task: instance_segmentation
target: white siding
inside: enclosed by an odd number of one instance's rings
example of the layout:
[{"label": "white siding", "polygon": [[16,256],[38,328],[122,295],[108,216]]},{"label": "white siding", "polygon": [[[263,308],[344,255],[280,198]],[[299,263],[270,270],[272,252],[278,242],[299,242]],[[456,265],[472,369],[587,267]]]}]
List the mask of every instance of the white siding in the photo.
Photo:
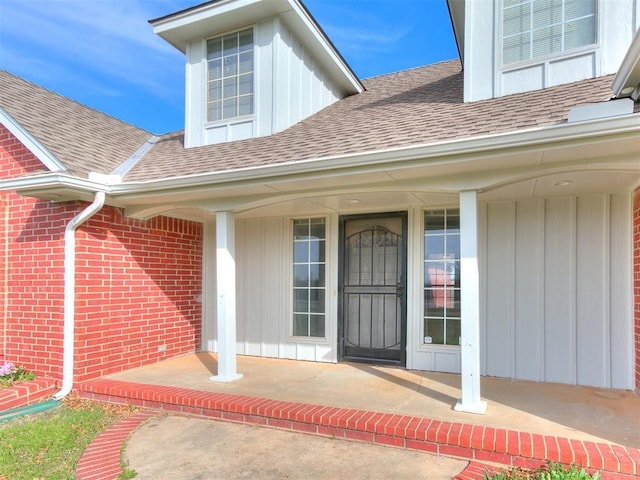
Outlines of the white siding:
[{"label": "white siding", "polygon": [[274,118],[273,133],[283,130],[338,100],[343,95],[336,86],[332,84],[326,74],[309,53],[301,42],[297,40],[284,23],[276,20],[274,24],[277,33],[274,38],[276,51],[274,69],[277,81],[273,82],[273,92]]},{"label": "white siding", "polygon": [[[291,126],[343,97],[344,93],[329,77],[304,46],[291,32],[283,21],[276,17],[262,20],[254,25],[254,55],[255,75],[254,84],[255,104],[254,115],[226,121],[207,124],[205,120],[206,86],[206,41],[200,38],[188,44],[186,54],[186,98],[185,121],[185,147],[193,147],[274,134]],[[215,35],[224,32],[211,32]]]},{"label": "white siding", "polygon": [[[238,354],[266,357],[316,361],[336,361],[333,337],[335,333],[335,315],[327,314],[327,340],[323,339],[296,340],[290,336],[291,324],[291,244],[290,218],[239,220],[236,225],[237,279],[238,285],[237,328]],[[327,288],[328,304],[335,310],[335,302],[331,294],[332,288]],[[328,242],[328,254],[335,253],[332,242]],[[333,268],[328,265],[327,274]]]},{"label": "white siding", "polygon": [[636,12],[636,18],[640,9],[640,0],[602,0],[598,2],[598,14],[597,44],[591,47],[570,51],[566,54],[531,60],[514,66],[502,66],[501,40],[502,0],[485,1],[465,0],[464,101],[474,101],[566,83],[616,72],[638,26],[637,21],[632,12]]},{"label": "white siding", "polygon": [[618,388],[632,388],[632,320],[631,316],[630,199],[628,195],[591,195],[577,197],[489,203],[482,206],[481,219],[486,217],[483,263],[485,286],[483,333],[483,374],[502,377]]}]

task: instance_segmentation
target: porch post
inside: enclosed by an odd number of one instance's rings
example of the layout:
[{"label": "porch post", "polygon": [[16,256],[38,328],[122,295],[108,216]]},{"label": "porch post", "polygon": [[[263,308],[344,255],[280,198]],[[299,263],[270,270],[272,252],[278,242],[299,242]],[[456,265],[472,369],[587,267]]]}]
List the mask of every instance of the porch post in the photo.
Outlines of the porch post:
[{"label": "porch post", "polygon": [[218,354],[218,375],[212,376],[210,380],[218,382],[230,382],[243,377],[236,370],[236,275],[235,252],[235,215],[231,212],[216,212],[216,271]]},{"label": "porch post", "polygon": [[487,403],[480,398],[480,366],[479,343],[480,334],[479,321],[480,300],[479,289],[479,275],[477,255],[477,191],[466,191],[459,194],[460,212],[461,283],[461,385],[462,397],[455,406],[455,410],[472,413],[482,414],[486,413]]}]

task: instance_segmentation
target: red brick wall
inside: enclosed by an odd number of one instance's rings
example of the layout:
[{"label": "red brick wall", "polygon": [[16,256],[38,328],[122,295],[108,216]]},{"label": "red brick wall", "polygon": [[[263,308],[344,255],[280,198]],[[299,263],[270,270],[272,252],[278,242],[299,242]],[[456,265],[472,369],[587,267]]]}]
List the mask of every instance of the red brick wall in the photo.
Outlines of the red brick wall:
[{"label": "red brick wall", "polygon": [[[75,380],[80,381],[199,349],[201,306],[197,298],[201,289],[202,232],[201,224],[162,217],[143,222],[125,218],[119,209],[106,206],[76,232],[76,295]],[[41,375],[61,378],[62,362],[64,229],[69,220],[88,204],[81,202],[56,203],[20,197],[12,192],[0,192],[0,360],[9,360]],[[43,165],[5,129],[0,126],[0,179],[12,178],[43,169]]]},{"label": "red brick wall", "polygon": [[77,246],[77,275],[76,308],[78,327],[76,331],[76,379],[80,381],[146,364],[199,349],[201,337],[201,303],[197,300],[201,292],[202,233],[201,224],[163,217],[143,222],[125,218],[119,209],[105,208],[90,220],[78,235]]},{"label": "red brick wall", "polygon": [[633,204],[633,272],[634,284],[633,282],[634,308],[635,362],[635,383],[636,391],[640,394],[640,187],[635,190]]}]

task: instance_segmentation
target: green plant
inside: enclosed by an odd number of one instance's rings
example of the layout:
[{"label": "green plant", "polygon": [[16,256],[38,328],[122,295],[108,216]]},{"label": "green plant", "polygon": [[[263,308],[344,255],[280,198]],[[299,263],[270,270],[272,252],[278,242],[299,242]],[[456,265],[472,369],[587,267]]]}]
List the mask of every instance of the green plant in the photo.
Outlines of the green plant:
[{"label": "green plant", "polygon": [[592,475],[588,473],[585,469],[574,465],[567,467],[559,463],[551,462],[550,463],[535,470],[529,470],[515,467],[507,471],[502,470],[496,473],[485,473],[484,480],[599,480],[601,476],[597,472]]},{"label": "green plant", "polygon": [[107,404],[80,399],[76,397],[67,397],[63,405],[47,412],[20,417],[0,424],[0,479],[25,480],[41,479],[54,480],[70,480],[75,478],[75,467],[85,449],[97,435],[109,426],[131,413],[132,408],[128,406]]},{"label": "green plant", "polygon": [[35,379],[35,374],[26,370],[22,367],[18,367],[14,364],[5,360],[4,362],[0,367],[0,387],[5,388],[21,382],[27,381]]}]

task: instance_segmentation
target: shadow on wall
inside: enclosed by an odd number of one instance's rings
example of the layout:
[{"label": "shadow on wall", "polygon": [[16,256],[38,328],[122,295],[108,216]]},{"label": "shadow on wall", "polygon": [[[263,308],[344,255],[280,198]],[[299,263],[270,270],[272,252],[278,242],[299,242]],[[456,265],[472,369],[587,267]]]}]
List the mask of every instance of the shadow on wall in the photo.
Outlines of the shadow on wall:
[{"label": "shadow on wall", "polygon": [[[76,231],[76,372],[79,381],[147,364],[179,354],[198,350],[201,340],[201,302],[202,228],[200,224],[164,217],[141,221],[126,218],[118,208],[105,207]],[[21,224],[11,254],[19,269],[11,272],[21,281],[14,283],[14,296],[32,308],[34,316],[54,330],[47,335],[62,338],[63,299],[64,289],[64,231],[68,221],[87,206],[85,202],[54,203],[36,200],[29,214]],[[28,348],[25,338],[15,340]]]}]

